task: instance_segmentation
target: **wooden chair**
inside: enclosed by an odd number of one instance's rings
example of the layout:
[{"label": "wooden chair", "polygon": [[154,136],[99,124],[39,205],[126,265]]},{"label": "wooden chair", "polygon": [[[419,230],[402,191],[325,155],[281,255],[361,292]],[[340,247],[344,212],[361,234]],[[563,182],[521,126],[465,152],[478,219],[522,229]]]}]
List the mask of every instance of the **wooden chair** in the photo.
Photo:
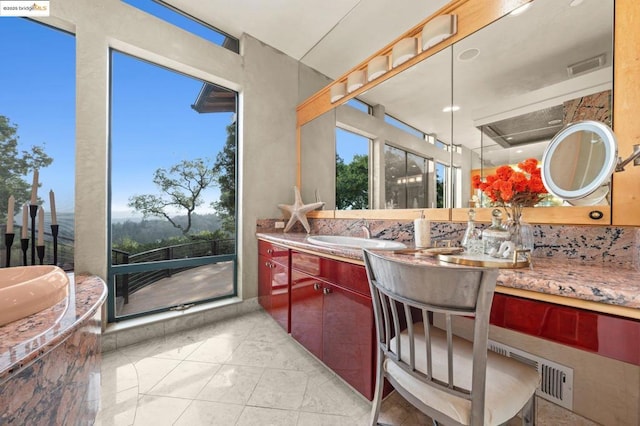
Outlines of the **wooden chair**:
[{"label": "wooden chair", "polygon": [[[378,346],[376,386],[371,415],[371,424],[376,426],[379,415],[384,377],[390,382],[398,393],[433,420],[434,424],[483,426],[503,424],[522,411],[522,425],[535,425],[535,392],[540,380],[538,373],[530,366],[487,350],[490,311],[498,273],[498,269],[446,266],[420,265],[388,258],[364,249],[364,257],[373,302]],[[452,331],[453,317],[474,317],[473,342],[454,335]],[[430,319],[435,315],[443,317],[443,329],[435,327]]]}]

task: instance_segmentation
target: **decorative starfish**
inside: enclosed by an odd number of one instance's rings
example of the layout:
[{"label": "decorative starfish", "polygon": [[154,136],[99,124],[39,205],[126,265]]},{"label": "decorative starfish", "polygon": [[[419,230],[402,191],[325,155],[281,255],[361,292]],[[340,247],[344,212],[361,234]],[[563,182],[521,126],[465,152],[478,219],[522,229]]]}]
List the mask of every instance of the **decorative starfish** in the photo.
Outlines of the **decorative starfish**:
[{"label": "decorative starfish", "polygon": [[284,213],[288,213],[290,216],[289,220],[283,232],[288,232],[298,220],[300,221],[308,233],[310,232],[310,226],[307,219],[306,214],[311,211],[321,207],[326,203],[322,202],[317,202],[309,204],[303,204],[299,190],[296,185],[294,187],[295,197],[295,201],[293,205],[278,204],[278,206]]}]

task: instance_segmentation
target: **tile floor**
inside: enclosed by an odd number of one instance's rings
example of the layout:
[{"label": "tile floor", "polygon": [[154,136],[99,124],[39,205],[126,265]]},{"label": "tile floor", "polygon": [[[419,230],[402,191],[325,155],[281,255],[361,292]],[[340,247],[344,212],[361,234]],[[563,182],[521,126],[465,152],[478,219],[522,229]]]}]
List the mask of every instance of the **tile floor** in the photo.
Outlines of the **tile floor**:
[{"label": "tile floor", "polygon": [[[101,409],[97,416],[96,425],[279,425],[332,425],[366,425],[369,419],[370,403],[344,383],[292,339],[263,310],[170,336],[151,340],[103,354]],[[394,392],[384,402],[380,422],[392,425],[422,425],[431,424],[430,420]]]}]

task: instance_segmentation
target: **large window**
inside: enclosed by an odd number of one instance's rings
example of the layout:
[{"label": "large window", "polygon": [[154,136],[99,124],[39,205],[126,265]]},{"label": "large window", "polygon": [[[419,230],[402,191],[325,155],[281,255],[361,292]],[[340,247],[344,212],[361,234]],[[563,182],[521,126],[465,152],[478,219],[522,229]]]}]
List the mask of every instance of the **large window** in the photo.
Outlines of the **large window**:
[{"label": "large window", "polygon": [[[24,18],[4,17],[0,19],[0,54],[2,61],[0,68],[0,224],[0,240],[4,239],[9,197],[13,196],[15,200],[12,224],[15,237],[10,258],[11,266],[23,265],[20,237],[23,237],[22,214],[24,203],[29,203],[34,170],[38,168],[40,185],[35,203],[44,213],[43,245],[44,253],[43,263],[48,264],[56,263],[68,271],[74,269],[74,221],[75,129],[75,38],[69,34]],[[58,229],[56,254],[53,249],[51,206],[50,190],[54,195]],[[28,264],[39,263],[36,253],[33,263],[30,251],[37,241],[30,241],[26,259]],[[4,240],[0,245],[0,264],[4,265],[6,257]],[[31,239],[31,220],[27,219],[26,239]]]},{"label": "large window", "polygon": [[385,145],[384,153],[385,157],[385,208],[390,209],[421,208],[429,208],[435,206],[436,202],[434,198],[435,190],[429,185],[434,183],[434,161],[389,145]]},{"label": "large window", "polygon": [[236,152],[236,92],[192,78],[117,51],[111,51],[111,206],[110,215],[111,243],[110,294],[109,317],[113,320],[169,309],[185,309],[196,303],[235,295],[236,211],[235,182]]},{"label": "large window", "polygon": [[371,141],[365,137],[336,127],[336,208],[344,210],[347,209],[368,209],[370,188],[369,177],[369,149]]}]

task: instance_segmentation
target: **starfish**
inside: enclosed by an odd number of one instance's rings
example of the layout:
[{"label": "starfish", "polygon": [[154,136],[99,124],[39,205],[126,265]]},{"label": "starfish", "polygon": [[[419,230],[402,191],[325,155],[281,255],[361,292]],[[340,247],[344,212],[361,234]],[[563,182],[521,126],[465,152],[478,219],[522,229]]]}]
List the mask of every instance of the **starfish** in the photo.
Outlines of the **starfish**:
[{"label": "starfish", "polygon": [[318,202],[305,205],[302,201],[298,187],[294,185],[295,201],[293,205],[278,204],[278,207],[284,212],[289,214],[290,216],[289,220],[283,232],[288,232],[298,220],[300,221],[308,233],[310,232],[310,226],[307,219],[306,214],[311,211],[321,207],[326,203],[322,202]]}]

